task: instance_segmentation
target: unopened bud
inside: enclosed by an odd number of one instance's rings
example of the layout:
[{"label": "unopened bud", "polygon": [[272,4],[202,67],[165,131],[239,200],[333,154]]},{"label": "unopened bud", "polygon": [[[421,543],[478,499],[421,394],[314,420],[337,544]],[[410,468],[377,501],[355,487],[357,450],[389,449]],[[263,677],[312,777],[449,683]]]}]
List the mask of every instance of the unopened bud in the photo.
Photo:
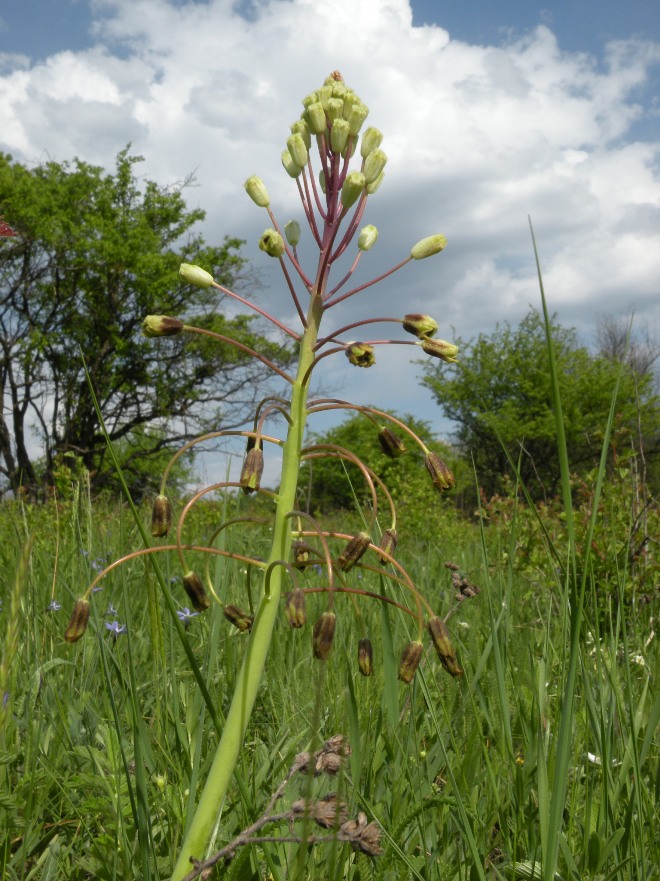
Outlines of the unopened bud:
[{"label": "unopened bud", "polygon": [[381,149],[376,149],[369,153],[364,162],[363,171],[366,183],[368,184],[376,180],[383,170],[387,161],[387,155]]},{"label": "unopened bud", "polygon": [[379,148],[383,138],[383,134],[377,129],[373,127],[369,127],[365,131],[362,137],[361,148],[361,156],[365,159],[370,153]]},{"label": "unopened bud", "polygon": [[441,492],[452,488],[455,484],[455,479],[453,473],[439,456],[432,452],[428,452],[425,457],[425,465],[431,476],[433,483]]},{"label": "unopened bud", "polygon": [[373,366],[376,362],[374,347],[365,343],[353,342],[355,343],[348,343],[345,350],[345,353],[350,363],[355,366],[366,368]]},{"label": "unopened bud", "polygon": [[446,626],[442,618],[435,616],[429,620],[428,627],[435,649],[444,668],[454,677],[462,676],[464,672],[457,662],[454,650],[450,640]]},{"label": "unopened bud", "polygon": [[279,233],[275,230],[271,228],[264,232],[259,241],[259,248],[270,256],[277,258],[281,257],[285,250],[284,241]]},{"label": "unopened bud", "polygon": [[330,653],[334,638],[336,623],[336,615],[332,612],[326,611],[321,616],[314,624],[313,633],[313,654],[317,659],[326,660]]},{"label": "unopened bud", "polygon": [[381,172],[375,180],[371,182],[366,185],[366,191],[367,195],[371,195],[375,193],[379,188],[384,178],[384,172]]},{"label": "unopened bud", "polygon": [[349,173],[346,177],[342,186],[341,195],[342,204],[345,210],[353,205],[363,192],[365,185],[365,176],[360,172],[353,171]]},{"label": "unopened bud", "polygon": [[183,576],[183,586],[192,604],[195,611],[202,612],[209,608],[210,602],[201,579],[196,573],[190,571]]},{"label": "unopened bud", "polygon": [[318,100],[307,105],[307,119],[310,131],[315,134],[322,134],[326,127],[326,119],[325,112],[322,105]]},{"label": "unopened bud", "polygon": [[447,363],[456,363],[456,356],[458,352],[458,346],[447,341],[433,338],[435,339],[422,339],[420,346],[426,354],[436,357]]},{"label": "unopened bud", "polygon": [[440,252],[446,247],[447,241],[446,237],[441,234],[436,234],[425,238],[417,242],[411,250],[410,256],[416,260],[423,259]]},{"label": "unopened bud", "polygon": [[281,158],[282,164],[289,176],[296,179],[302,171],[302,167],[295,162],[288,150],[282,151]]},{"label": "unopened bud", "polygon": [[285,602],[285,614],[292,628],[300,628],[304,626],[306,622],[306,601],[304,592],[300,588],[296,588],[287,594]]},{"label": "unopened bud", "polygon": [[142,322],[142,331],[144,336],[151,338],[178,335],[184,328],[184,322],[178,319],[166,316],[158,315],[147,315]]},{"label": "unopened bud", "polygon": [[344,118],[348,121],[349,127],[350,135],[354,136],[358,134],[369,112],[368,107],[358,100],[353,103],[347,115],[345,107],[344,114]]},{"label": "unopened bud", "polygon": [[413,679],[421,661],[423,651],[423,647],[421,641],[414,641],[405,646],[401,656],[398,674],[398,679],[408,685]]},{"label": "unopened bud", "polygon": [[358,238],[358,248],[362,251],[367,251],[371,249],[377,241],[379,233],[377,227],[371,224],[361,228]]},{"label": "unopened bud", "polygon": [[289,245],[294,247],[300,242],[301,232],[300,224],[294,220],[286,222],[284,229],[286,238]]},{"label": "unopened bud", "polygon": [[400,457],[405,453],[407,449],[405,445],[397,435],[387,427],[384,426],[379,429],[378,439],[383,453],[392,459],[396,459]]},{"label": "unopened bud", "polygon": [[349,125],[347,121],[343,119],[337,119],[333,122],[330,134],[330,144],[333,152],[341,153],[347,145],[349,134]]},{"label": "unopened bud", "polygon": [[238,606],[231,604],[223,606],[223,614],[225,618],[237,628],[240,632],[248,632],[252,629],[253,620],[252,616],[242,610]]},{"label": "unopened bud", "polygon": [[369,638],[364,638],[359,640],[358,647],[358,664],[360,672],[363,676],[368,677],[373,674],[373,649],[372,644]]},{"label": "unopened bud", "polygon": [[64,638],[67,642],[72,643],[80,639],[86,631],[90,614],[90,605],[88,601],[83,599],[78,599],[75,604],[64,635]]},{"label": "unopened bud", "polygon": [[324,195],[326,194],[326,178],[325,173],[322,169],[319,173],[319,185],[321,190]]},{"label": "unopened bud", "polygon": [[308,151],[311,147],[311,137],[309,127],[307,122],[303,117],[291,125],[290,127],[292,134],[299,134],[302,136],[305,146]]},{"label": "unopened bud", "polygon": [[[389,528],[383,534],[379,546],[379,550],[383,551],[391,556],[393,556],[398,543],[398,534],[395,529]],[[381,557],[381,565],[387,565],[388,561],[385,557]]]},{"label": "unopened bud", "polygon": [[246,180],[244,187],[252,201],[259,207],[266,208],[270,205],[270,198],[264,182],[259,176],[253,175]]},{"label": "unopened bud", "polygon": [[361,531],[351,538],[338,558],[339,568],[345,572],[349,571],[361,558],[368,549],[370,545],[370,537],[368,533]]},{"label": "unopened bud", "polygon": [[292,159],[297,166],[302,167],[306,166],[308,159],[308,151],[304,139],[300,133],[297,133],[290,136],[287,140],[287,147]]},{"label": "unopened bud", "polygon": [[331,97],[327,102],[325,109],[329,118],[332,123],[336,120],[342,118],[343,112],[343,99],[336,97]]},{"label": "unopened bud", "polygon": [[438,324],[433,318],[428,315],[415,313],[405,315],[402,324],[404,330],[409,333],[414,335],[419,339],[428,339],[434,336],[438,329]]},{"label": "unopened bud", "polygon": [[260,488],[260,483],[264,465],[264,457],[263,452],[260,448],[255,446],[246,453],[244,462],[239,480],[239,483],[244,493],[249,494],[254,492]]},{"label": "unopened bud", "polygon": [[157,496],[154,502],[152,510],[151,529],[151,533],[153,537],[161,537],[166,536],[170,529],[172,516],[172,509],[171,504],[168,498],[162,494]]},{"label": "unopened bud", "polygon": [[213,276],[208,272],[195,264],[181,263],[179,270],[179,276],[186,282],[204,288],[211,286],[214,282]]}]

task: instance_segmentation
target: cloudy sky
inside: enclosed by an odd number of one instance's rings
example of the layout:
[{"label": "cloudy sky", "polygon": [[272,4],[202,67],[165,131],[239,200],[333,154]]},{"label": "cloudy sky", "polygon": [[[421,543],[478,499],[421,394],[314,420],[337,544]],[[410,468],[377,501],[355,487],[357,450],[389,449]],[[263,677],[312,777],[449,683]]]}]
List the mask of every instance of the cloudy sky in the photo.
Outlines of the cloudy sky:
[{"label": "cloudy sky", "polygon": [[[380,241],[362,262],[361,281],[405,257],[412,243],[429,233],[444,232],[450,241],[444,254],[407,267],[384,284],[352,299],[327,318],[332,326],[371,313],[396,316],[411,311],[431,312],[441,324],[441,336],[469,338],[505,319],[515,324],[539,298],[527,218],[534,224],[550,306],[591,344],[599,315],[636,313],[636,322],[660,330],[660,8],[656,0],[560,0],[544,4],[527,0],[225,0],[0,0],[0,149],[26,164],[77,157],[112,169],[115,154],[129,141],[144,160],[139,173],[166,185],[196,173],[197,186],[187,192],[188,204],[208,211],[203,233],[210,242],[229,234],[247,239],[244,252],[261,278],[260,303],[288,319],[294,314],[272,262],[257,250],[256,241],[268,222],[242,191],[245,178],[257,172],[266,180],[278,219],[301,218],[295,188],[279,164],[289,126],[301,113],[300,99],[337,68],[370,108],[369,123],[382,130],[389,160],[384,185],[370,201],[364,220],[379,227]],[[409,363],[410,347],[383,350],[375,369],[358,371],[341,358],[325,360],[324,384],[339,394],[423,417],[444,433],[451,429],[419,383],[419,368]]]}]

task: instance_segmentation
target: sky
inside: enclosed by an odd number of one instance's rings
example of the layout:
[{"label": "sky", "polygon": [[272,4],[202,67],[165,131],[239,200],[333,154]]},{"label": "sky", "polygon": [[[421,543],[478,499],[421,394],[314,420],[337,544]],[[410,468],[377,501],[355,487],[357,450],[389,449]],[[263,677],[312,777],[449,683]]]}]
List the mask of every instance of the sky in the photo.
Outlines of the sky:
[{"label": "sky", "polygon": [[[195,172],[196,185],[185,193],[188,204],[208,212],[201,230],[210,243],[232,234],[247,240],[243,252],[260,279],[258,303],[286,321],[296,317],[274,263],[257,249],[257,240],[269,222],[244,193],[243,181],[258,173],[267,184],[278,220],[302,219],[296,188],[279,164],[290,124],[300,116],[302,98],[337,68],[370,109],[368,122],[383,131],[388,163],[382,188],[370,199],[364,221],[379,227],[379,242],[363,259],[358,280],[365,281],[406,256],[415,240],[440,231],[449,241],[442,255],[413,264],[327,315],[330,328],[371,315],[398,316],[415,310],[437,318],[441,337],[469,339],[505,321],[515,324],[540,300],[528,224],[533,221],[549,305],[562,323],[576,327],[584,344],[593,344],[599,317],[635,315],[636,324],[658,334],[660,318],[660,5],[656,0],[560,0],[543,4],[524,0],[332,0],[199,0],[0,0],[0,150],[29,165],[76,158],[112,169],[115,155],[128,143],[145,161],[137,167],[142,176],[167,186]],[[324,360],[321,382],[336,395],[425,418],[441,436],[452,430],[420,381],[421,369],[411,361],[409,346],[379,350],[378,365],[368,370],[352,369],[344,357]]]}]

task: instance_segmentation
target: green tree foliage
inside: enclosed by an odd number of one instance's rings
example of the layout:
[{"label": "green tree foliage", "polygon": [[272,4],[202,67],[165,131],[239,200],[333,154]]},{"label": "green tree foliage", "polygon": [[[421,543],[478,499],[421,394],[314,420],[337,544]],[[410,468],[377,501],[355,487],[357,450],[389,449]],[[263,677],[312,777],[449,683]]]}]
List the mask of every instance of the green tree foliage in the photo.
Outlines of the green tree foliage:
[{"label": "green tree foliage", "polygon": [[[422,539],[430,537],[434,528],[453,506],[455,493],[451,492],[441,495],[431,482],[420,447],[400,429],[384,419],[379,423],[389,428],[405,443],[406,452],[398,458],[393,459],[384,454],[378,439],[379,427],[364,414],[356,414],[328,431],[312,436],[307,446],[336,445],[352,452],[383,481],[391,494],[397,508],[397,528],[402,533],[415,533]],[[355,510],[356,506],[371,506],[371,494],[358,467],[349,462],[335,458],[313,458],[305,464],[300,485],[303,506],[312,513]],[[447,445],[433,440],[430,425],[409,416],[399,416],[401,420],[454,470],[461,467],[456,456]],[[383,497],[379,496],[379,521],[382,530],[389,528],[389,509]]]},{"label": "green tree foliage", "polygon": [[[533,308],[515,329],[506,322],[489,335],[483,334],[470,343],[460,342],[460,362],[451,371],[427,365],[424,383],[431,391],[447,417],[457,423],[456,437],[462,451],[474,458],[480,484],[488,494],[502,490],[502,476],[511,472],[505,449],[515,461],[519,461],[522,476],[534,496],[555,495],[559,479],[546,334],[542,316]],[[600,455],[603,429],[606,423],[619,370],[623,370],[617,405],[616,428],[618,437],[627,436],[629,445],[638,445],[642,437],[652,437],[658,430],[657,400],[653,395],[651,374],[639,376],[630,365],[591,353],[580,345],[574,329],[563,327],[553,318],[551,330],[558,367],[560,388],[570,462],[576,474],[586,474],[597,462]]]},{"label": "green tree foliage", "polygon": [[151,181],[138,181],[133,166],[142,159],[123,151],[118,154],[113,175],[80,161],[47,164],[30,169],[0,154],[0,204],[6,220],[19,235],[0,240],[0,390],[4,405],[0,423],[0,472],[9,488],[34,487],[42,480],[49,484],[63,459],[70,464],[73,453],[93,475],[97,489],[113,479],[105,446],[84,371],[83,357],[111,438],[118,443],[129,479],[139,491],[148,478],[150,458],[162,465],[164,452],[197,434],[217,428],[226,404],[232,403],[231,424],[241,422],[263,383],[261,366],[232,346],[209,345],[205,337],[184,335],[162,341],[143,338],[140,325],[146,314],[170,314],[258,348],[279,364],[288,359],[288,350],[265,340],[252,326],[252,316],[225,317],[221,311],[222,295],[213,288],[201,289],[182,284],[177,272],[181,261],[202,264],[223,285],[233,284],[244,262],[238,253],[241,241],[227,238],[221,246],[210,246],[191,228],[205,216],[202,210],[188,210],[181,193],[185,183],[164,189]]}]

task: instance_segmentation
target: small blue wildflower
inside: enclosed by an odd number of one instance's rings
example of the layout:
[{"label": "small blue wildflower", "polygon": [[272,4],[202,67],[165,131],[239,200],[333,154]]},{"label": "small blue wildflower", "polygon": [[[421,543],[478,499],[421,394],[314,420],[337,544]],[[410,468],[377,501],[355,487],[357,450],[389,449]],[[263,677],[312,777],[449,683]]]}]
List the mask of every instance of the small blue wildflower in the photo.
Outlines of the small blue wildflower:
[{"label": "small blue wildflower", "polygon": [[102,587],[104,586],[98,585],[92,589],[92,593],[96,593],[101,591],[105,588]]},{"label": "small blue wildflower", "polygon": [[107,630],[111,632],[115,638],[119,635],[125,633],[127,629],[125,625],[120,625],[117,620],[110,622],[105,622],[105,626]]},{"label": "small blue wildflower", "polygon": [[56,612],[60,610],[61,609],[61,605],[57,600],[53,598],[48,606],[46,611]]},{"label": "small blue wildflower", "polygon": [[109,605],[105,613],[105,616],[110,617],[116,617],[118,613],[117,612],[117,611],[112,604],[109,604]]},{"label": "small blue wildflower", "polygon": [[193,618],[199,615],[199,613],[191,611],[189,608],[185,607],[183,609],[177,610],[177,615],[186,628],[188,624],[190,624]]}]

